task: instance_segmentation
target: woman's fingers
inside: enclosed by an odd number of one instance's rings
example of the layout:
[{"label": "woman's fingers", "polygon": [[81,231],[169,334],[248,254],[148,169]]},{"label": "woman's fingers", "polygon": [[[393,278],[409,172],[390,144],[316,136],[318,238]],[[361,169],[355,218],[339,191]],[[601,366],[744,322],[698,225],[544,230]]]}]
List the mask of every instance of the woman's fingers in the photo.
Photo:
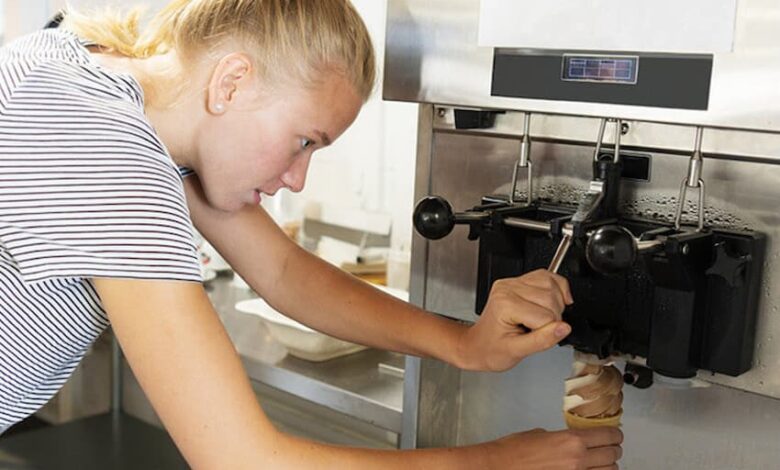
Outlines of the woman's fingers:
[{"label": "woman's fingers", "polygon": [[573,430],[572,432],[582,436],[584,444],[589,448],[612,446],[620,445],[623,441],[623,434],[621,430],[615,427],[601,427],[585,430]]},{"label": "woman's fingers", "polygon": [[[560,320],[566,303],[563,293],[556,287],[541,287],[523,282],[523,278],[513,278],[496,281],[490,296],[495,298],[503,305],[501,311],[506,314],[501,316],[516,323],[521,323],[530,328],[536,328],[550,321]],[[523,321],[515,321],[524,319],[522,317],[528,317],[529,324]]]},{"label": "woman's fingers", "polygon": [[517,360],[520,360],[535,353],[543,351],[556,345],[571,332],[571,327],[567,324],[563,322],[552,322],[542,327],[525,334],[520,335],[511,343],[512,353]]},{"label": "woman's fingers", "polygon": [[588,468],[602,468],[607,467],[608,469],[610,465],[614,465],[622,456],[623,452],[621,447],[617,446],[604,447],[592,448],[588,450],[588,454],[586,458],[586,464]]},{"label": "woman's fingers", "polygon": [[566,305],[569,305],[573,303],[573,298],[571,293],[570,286],[567,279],[562,276],[543,269],[539,269],[519,277],[517,279],[529,285],[546,289],[553,290],[557,289],[560,293]]}]

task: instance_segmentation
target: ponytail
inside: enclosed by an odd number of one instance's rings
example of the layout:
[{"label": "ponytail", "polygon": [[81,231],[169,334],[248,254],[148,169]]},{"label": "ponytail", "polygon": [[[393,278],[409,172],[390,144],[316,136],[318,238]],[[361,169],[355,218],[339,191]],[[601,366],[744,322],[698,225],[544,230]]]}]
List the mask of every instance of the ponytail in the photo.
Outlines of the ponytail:
[{"label": "ponytail", "polygon": [[93,42],[108,50],[133,58],[146,58],[167,52],[172,47],[175,27],[178,18],[188,5],[191,0],[174,0],[153,17],[148,26],[142,32],[139,27],[145,8],[137,7],[125,14],[113,8],[108,8],[98,13],[89,15],[80,12],[74,9],[68,9],[62,27],[72,31],[80,36]]}]

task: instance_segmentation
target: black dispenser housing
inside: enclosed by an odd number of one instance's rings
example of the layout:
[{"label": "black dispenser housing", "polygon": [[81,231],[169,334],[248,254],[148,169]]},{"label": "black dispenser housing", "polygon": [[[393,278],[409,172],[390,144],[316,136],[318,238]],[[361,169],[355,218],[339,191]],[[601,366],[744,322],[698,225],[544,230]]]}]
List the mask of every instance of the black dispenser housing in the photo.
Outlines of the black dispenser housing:
[{"label": "black dispenser housing", "polygon": [[[756,323],[766,244],[765,235],[747,230],[675,228],[668,223],[625,217],[618,213],[621,167],[609,155],[594,163],[594,181],[604,182],[604,196],[597,212],[584,223],[571,225],[575,208],[537,202],[530,205],[511,204],[504,198],[484,197],[480,206],[453,216],[448,206],[434,217],[419,205],[415,215],[415,227],[426,237],[426,222],[438,221],[436,238],[446,235],[440,223],[469,223],[469,239],[479,240],[479,251],[476,313],[480,314],[485,307],[492,284],[498,279],[515,276],[549,266],[566,225],[575,240],[559,272],[569,280],[575,302],[563,314],[574,330],[562,343],[603,358],[616,354],[626,354],[646,358],[647,367],[663,375],[679,378],[693,377],[699,369],[735,376],[742,374],[752,367]],[[619,272],[606,275],[593,269],[586,256],[587,241],[594,230],[607,225],[622,227],[642,241],[658,241],[657,249],[640,252]],[[546,232],[504,222],[510,219],[541,222],[550,228]]]}]

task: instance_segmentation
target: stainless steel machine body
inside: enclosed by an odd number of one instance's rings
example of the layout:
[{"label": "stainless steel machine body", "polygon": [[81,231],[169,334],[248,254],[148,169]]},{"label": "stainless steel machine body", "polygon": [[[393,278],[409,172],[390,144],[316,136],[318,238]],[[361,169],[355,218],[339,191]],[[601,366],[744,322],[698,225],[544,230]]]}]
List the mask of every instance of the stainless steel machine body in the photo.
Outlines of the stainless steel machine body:
[{"label": "stainless steel machine body", "polygon": [[[770,1],[742,0],[738,3],[734,52],[714,54],[709,109],[699,111],[567,101],[540,100],[491,96],[494,49],[478,46],[479,0],[389,0],[384,94],[386,99],[420,102],[416,196],[441,195],[459,209],[473,207],[487,194],[511,194],[513,172],[521,153],[526,111],[531,113],[532,158],[535,196],[556,202],[574,202],[588,189],[595,140],[601,117],[621,119],[627,124],[620,148],[651,157],[650,181],[623,182],[621,211],[667,222],[674,221],[680,181],[687,176],[698,126],[703,126],[701,178],[707,183],[704,219],[708,226],[754,230],[767,235],[768,244],[763,274],[753,369],[735,378],[700,372],[696,380],[682,383],[660,380],[648,390],[625,387],[624,423],[626,441],[623,468],[773,468],[780,459],[774,436],[780,425],[780,342],[773,337],[780,332],[780,242],[780,212],[780,99],[780,43],[773,37],[780,28],[780,5]],[[407,447],[474,443],[532,427],[563,428],[560,410],[564,379],[571,364],[571,348],[557,348],[526,360],[508,373],[464,373],[433,360],[407,359],[402,444]],[[412,301],[457,320],[474,321],[478,243],[467,240],[467,228],[458,226],[450,236],[432,243],[414,234],[412,270]],[[455,129],[453,112],[460,108],[502,111],[487,129]],[[695,212],[694,195],[685,209]]]}]

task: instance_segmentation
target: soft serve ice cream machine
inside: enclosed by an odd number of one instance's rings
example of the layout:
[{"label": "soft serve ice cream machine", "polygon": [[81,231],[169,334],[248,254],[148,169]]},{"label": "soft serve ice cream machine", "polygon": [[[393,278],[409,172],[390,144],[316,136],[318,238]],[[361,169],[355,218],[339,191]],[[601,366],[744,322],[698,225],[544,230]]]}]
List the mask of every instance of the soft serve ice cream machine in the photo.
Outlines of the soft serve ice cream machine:
[{"label": "soft serve ice cream machine", "polygon": [[[690,171],[681,182],[674,222],[658,221],[620,213],[619,204],[624,165],[620,157],[620,130],[613,151],[606,154],[601,144],[607,120],[602,119],[594,154],[592,178],[577,205],[548,203],[528,191],[518,202],[512,194],[505,198],[488,196],[472,210],[454,214],[447,200],[430,196],[419,203],[415,213],[415,227],[424,237],[435,240],[449,233],[457,222],[469,225],[469,238],[479,241],[479,255],[476,312],[483,310],[493,281],[547,266],[569,278],[576,302],[563,316],[573,327],[573,333],[566,341],[577,349],[603,358],[622,353],[646,358],[647,366],[660,374],[680,378],[693,377],[699,368],[736,376],[752,368],[755,326],[765,252],[765,235],[752,230],[710,227],[704,221],[705,185],[701,177],[701,128],[696,128],[696,147],[690,159]],[[688,189],[698,194],[695,219],[691,225],[684,224],[682,215]],[[521,155],[525,157],[515,168],[530,168],[529,134],[524,134]],[[527,188],[532,188],[533,173],[527,173]],[[516,188],[519,170],[514,172],[511,188]]]},{"label": "soft serve ice cream machine", "polygon": [[[568,277],[576,301],[563,316],[574,328],[566,343],[583,359],[566,387],[613,360],[628,386],[622,422],[627,436],[653,434],[658,442],[626,448],[633,467],[668,465],[689,468],[748,468],[780,457],[763,432],[770,416],[780,418],[779,348],[772,339],[779,327],[777,278],[780,182],[780,44],[771,38],[780,26],[780,6],[761,0],[693,0],[685,2],[561,1],[547,6],[524,0],[389,1],[384,98],[420,103],[412,280],[412,300],[450,317],[471,322],[482,311],[493,281],[544,267]],[[428,360],[408,360],[404,442],[409,447],[472,442],[527,426],[561,427],[560,402],[572,359],[569,347],[547,352],[500,376],[462,373]],[[734,451],[733,444],[743,438],[767,450],[763,453]],[[717,440],[733,445],[731,451],[715,450]],[[604,374],[614,391],[615,374]],[[728,436],[737,428],[743,437]]]}]

